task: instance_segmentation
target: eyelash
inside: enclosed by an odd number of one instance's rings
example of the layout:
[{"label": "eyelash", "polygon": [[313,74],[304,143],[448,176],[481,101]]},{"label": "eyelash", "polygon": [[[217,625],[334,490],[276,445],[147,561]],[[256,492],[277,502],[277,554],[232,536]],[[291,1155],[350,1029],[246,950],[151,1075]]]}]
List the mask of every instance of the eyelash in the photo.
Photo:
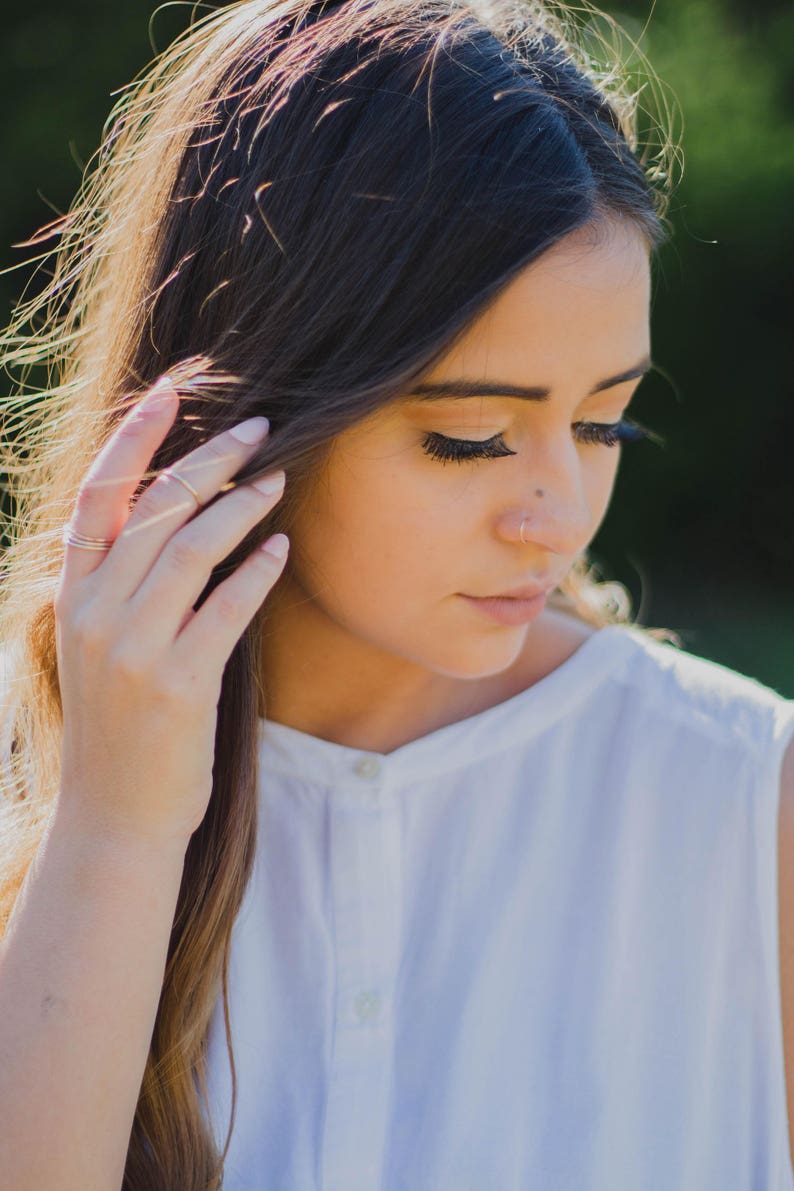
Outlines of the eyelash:
[{"label": "eyelash", "polygon": [[[455,439],[430,431],[422,442],[422,449],[430,456],[443,462],[450,461],[464,462],[469,460],[485,458],[497,458],[517,454],[506,447],[501,433],[488,439],[477,441]],[[585,421],[574,424],[574,429],[578,431],[578,440],[586,444],[594,443],[611,447],[624,442],[628,443],[648,438],[663,442],[653,431],[627,419],[623,419],[616,423],[606,424]]]}]

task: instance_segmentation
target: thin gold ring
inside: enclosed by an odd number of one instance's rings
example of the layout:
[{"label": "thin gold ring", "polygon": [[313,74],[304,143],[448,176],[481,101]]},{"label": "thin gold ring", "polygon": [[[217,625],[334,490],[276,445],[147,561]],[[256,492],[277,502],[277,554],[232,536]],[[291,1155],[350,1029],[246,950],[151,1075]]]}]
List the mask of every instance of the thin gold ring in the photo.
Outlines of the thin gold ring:
[{"label": "thin gold ring", "polygon": [[183,477],[174,470],[170,468],[165,468],[161,474],[176,480],[191,494],[196,502],[198,507],[202,507],[202,502],[196,489]]},{"label": "thin gold ring", "polygon": [[520,539],[523,544],[527,544],[524,538],[523,533],[524,525],[527,518],[523,518],[520,527]]},{"label": "thin gold ring", "polygon": [[73,530],[67,525],[63,532],[62,537],[63,542],[68,545],[73,545],[81,548],[95,550],[108,550],[112,546],[115,539],[110,539],[94,538],[83,535]]},{"label": "thin gold ring", "polygon": [[[67,524],[62,534],[62,540],[65,544],[93,550],[109,550],[116,539],[97,538],[82,534]],[[192,485],[174,470],[167,468],[161,474],[176,480],[192,495],[198,506],[203,507],[198,493]]]}]

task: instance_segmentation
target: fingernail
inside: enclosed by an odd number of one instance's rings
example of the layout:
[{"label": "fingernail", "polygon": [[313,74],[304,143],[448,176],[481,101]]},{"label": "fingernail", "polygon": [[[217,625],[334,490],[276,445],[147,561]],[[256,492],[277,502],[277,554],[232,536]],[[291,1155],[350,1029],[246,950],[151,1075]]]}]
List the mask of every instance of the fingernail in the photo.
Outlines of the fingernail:
[{"label": "fingernail", "polygon": [[260,492],[268,496],[273,495],[283,490],[285,486],[285,472],[281,471],[276,474],[252,481],[252,486],[256,487]]},{"label": "fingernail", "polygon": [[269,420],[265,417],[253,417],[230,429],[230,434],[237,440],[246,444],[253,444],[264,438],[269,428]]},{"label": "fingernail", "polygon": [[261,550],[272,555],[278,559],[283,559],[286,555],[289,548],[289,540],[287,536],[281,533],[277,533],[260,546]]}]

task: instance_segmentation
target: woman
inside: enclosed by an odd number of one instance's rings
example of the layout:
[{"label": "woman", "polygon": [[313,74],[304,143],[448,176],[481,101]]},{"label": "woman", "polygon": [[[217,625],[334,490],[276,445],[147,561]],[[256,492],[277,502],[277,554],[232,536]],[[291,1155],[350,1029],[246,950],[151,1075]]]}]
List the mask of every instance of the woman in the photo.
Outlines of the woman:
[{"label": "woman", "polygon": [[5,941],[0,979],[0,1187],[99,1188],[480,1191],[791,1187],[775,928],[775,814],[794,704],[759,683],[686,653],[669,633],[632,624],[622,589],[594,581],[586,551],[608,508],[622,443],[654,436],[625,415],[649,359],[650,256],[664,240],[665,167],[638,158],[633,97],[589,66],[563,21],[539,4],[456,5],[447,0],[352,0],[337,6],[245,0],[202,19],[123,98],[73,212],[58,222],[52,283],[18,312],[6,338],[9,367],[49,363],[58,385],[16,397],[28,418],[5,462],[19,496],[17,537],[5,558],[1,636],[6,645]]}]

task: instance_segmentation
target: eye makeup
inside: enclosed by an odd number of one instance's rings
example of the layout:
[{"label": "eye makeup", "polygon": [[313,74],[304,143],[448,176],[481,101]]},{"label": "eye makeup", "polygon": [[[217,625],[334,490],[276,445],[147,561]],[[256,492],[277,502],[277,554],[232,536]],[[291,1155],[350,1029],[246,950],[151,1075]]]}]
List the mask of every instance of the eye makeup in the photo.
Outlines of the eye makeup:
[{"label": "eye makeup", "polygon": [[[435,432],[428,432],[422,443],[422,448],[430,457],[444,462],[449,461],[464,462],[470,460],[504,457],[517,454],[505,445],[502,433],[488,439],[476,441],[452,438]],[[577,441],[587,444],[598,444],[610,447],[647,438],[663,444],[663,439],[653,431],[631,420],[625,418],[615,423],[599,423],[585,421],[574,423],[573,427]]]}]

